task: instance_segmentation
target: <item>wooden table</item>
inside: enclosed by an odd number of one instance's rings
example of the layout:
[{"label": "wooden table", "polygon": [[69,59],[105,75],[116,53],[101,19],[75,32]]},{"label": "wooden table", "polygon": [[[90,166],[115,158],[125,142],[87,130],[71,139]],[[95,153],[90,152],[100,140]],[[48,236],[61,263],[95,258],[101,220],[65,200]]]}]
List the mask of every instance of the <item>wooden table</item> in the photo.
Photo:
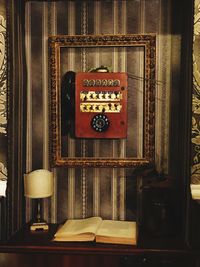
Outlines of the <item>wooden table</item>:
[{"label": "wooden table", "polygon": [[102,267],[106,266],[111,267],[136,267],[140,266],[165,267],[191,267],[195,266],[198,253],[189,249],[184,243],[179,240],[166,238],[164,239],[145,239],[141,237],[139,238],[137,246],[123,245],[100,244],[93,242],[53,242],[52,240],[53,236],[57,229],[58,225],[52,223],[48,232],[39,232],[31,233],[27,225],[13,236],[9,241],[0,243],[0,267],[43,267],[41,266],[50,267]]}]

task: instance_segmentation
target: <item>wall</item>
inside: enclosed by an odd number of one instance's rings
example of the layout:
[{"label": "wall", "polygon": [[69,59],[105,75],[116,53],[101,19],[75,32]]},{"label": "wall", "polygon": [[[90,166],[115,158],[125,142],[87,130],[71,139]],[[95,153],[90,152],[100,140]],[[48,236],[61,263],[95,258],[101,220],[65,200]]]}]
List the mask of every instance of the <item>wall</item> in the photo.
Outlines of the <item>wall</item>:
[{"label": "wall", "polygon": [[194,21],[194,29],[193,50],[193,83],[192,116],[192,140],[191,138],[192,144],[192,168],[191,170],[192,174],[191,179],[192,183],[199,183],[200,181],[200,128],[199,124],[200,104],[200,2],[199,0],[195,0]]},{"label": "wall", "polygon": [[[166,173],[174,170],[177,158],[174,153],[177,147],[178,134],[170,136],[171,127],[175,130],[171,132],[176,132],[179,104],[178,100],[180,72],[181,48],[180,17],[176,14],[177,22],[173,23],[173,12],[178,12],[179,6],[170,1],[143,1],[133,0],[129,1],[70,1],[46,2],[31,1],[26,4],[26,16],[25,20],[26,30],[26,46],[27,80],[27,119],[26,172],[39,168],[49,168],[49,123],[48,116],[49,112],[48,55],[48,45],[47,40],[49,35],[66,34],[96,34],[157,33],[157,63],[156,114],[156,167],[158,171]],[[135,218],[136,196],[136,182],[133,178],[131,169],[75,169],[58,168],[53,170],[55,175],[55,186],[51,204],[46,200],[45,205],[45,216],[47,220],[62,222],[67,217],[84,217],[94,215],[100,215],[105,218]],[[31,216],[31,203],[27,200],[27,221]],[[172,149],[169,149],[169,143],[173,143]],[[83,145],[82,150],[87,150],[87,146]],[[80,64],[76,63],[69,63],[72,69],[74,64]],[[170,111],[173,104],[173,115]]]},{"label": "wall", "polygon": [[[8,224],[4,221],[2,225],[8,225],[9,233],[15,231],[24,221],[23,173],[39,168],[49,168],[49,102],[48,45],[47,40],[49,35],[64,34],[89,34],[142,33],[157,33],[157,66],[156,77],[157,81],[156,94],[156,167],[159,172],[164,173],[177,174],[177,169],[180,165],[179,160],[181,154],[177,154],[181,132],[179,128],[179,110],[182,104],[180,100],[182,95],[181,81],[185,80],[180,77],[181,70],[182,38],[182,25],[184,12],[181,1],[147,0],[112,1],[26,1],[25,19],[22,15],[24,11],[20,9],[23,4],[21,0],[8,0],[6,5],[10,5],[9,10],[10,26],[13,30],[9,32],[12,46],[9,68],[10,76],[8,88],[12,94],[10,105],[10,131],[12,137],[9,141],[10,152],[10,166],[7,214],[8,212]],[[105,218],[133,219],[136,215],[136,182],[130,169],[78,169],[54,168],[55,182],[54,194],[51,201],[45,201],[45,217],[48,221],[61,222],[68,217],[84,217],[92,215],[100,215]],[[0,94],[0,162],[3,167],[1,176],[6,177],[6,161],[7,151],[5,87],[1,86]],[[193,181],[196,180],[198,167],[198,138],[193,138]],[[32,203],[27,199],[26,204],[26,221],[32,217]],[[5,17],[5,6],[5,1],[0,1],[0,12]],[[194,43],[196,52],[199,31],[197,22],[197,32]],[[194,90],[194,99],[198,98],[198,90]],[[193,115],[198,121],[198,108]],[[23,36],[25,36],[26,45],[24,50]],[[193,126],[198,125],[193,118]],[[117,146],[113,144],[113,152]],[[141,136],[136,134],[139,141]],[[181,180],[182,176],[175,176]],[[25,34],[22,33],[25,25]],[[195,10],[198,11],[198,3]],[[22,64],[26,61],[26,66]]]},{"label": "wall", "polygon": [[[7,61],[6,40],[6,10],[5,1],[0,1],[0,180],[3,179],[7,179],[7,80],[6,82],[7,76]],[[3,213],[5,205],[5,199],[2,199],[0,195],[0,239],[3,238],[5,230],[4,232],[2,228],[1,228],[4,223],[5,223],[5,219],[3,215]]]}]

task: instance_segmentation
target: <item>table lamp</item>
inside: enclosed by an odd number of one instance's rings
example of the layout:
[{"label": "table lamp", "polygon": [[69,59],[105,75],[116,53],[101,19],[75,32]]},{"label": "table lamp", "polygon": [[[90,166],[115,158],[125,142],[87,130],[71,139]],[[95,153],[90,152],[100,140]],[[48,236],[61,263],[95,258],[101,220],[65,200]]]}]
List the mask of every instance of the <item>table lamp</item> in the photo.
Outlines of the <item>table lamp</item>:
[{"label": "table lamp", "polygon": [[41,210],[42,203],[42,199],[45,198],[50,197],[53,193],[53,173],[47,170],[41,169],[37,170],[36,170],[24,175],[24,193],[27,198],[37,199],[37,212],[33,222],[30,227],[30,231],[42,230],[44,231],[49,229],[49,227],[47,223],[42,219],[42,208]]}]

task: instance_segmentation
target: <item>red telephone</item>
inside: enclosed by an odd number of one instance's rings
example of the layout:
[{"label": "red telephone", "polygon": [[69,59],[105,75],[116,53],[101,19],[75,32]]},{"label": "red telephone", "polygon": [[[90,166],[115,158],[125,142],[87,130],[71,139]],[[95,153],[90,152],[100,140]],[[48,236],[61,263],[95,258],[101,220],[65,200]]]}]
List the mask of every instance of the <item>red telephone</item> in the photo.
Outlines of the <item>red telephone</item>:
[{"label": "red telephone", "polygon": [[127,138],[127,74],[119,72],[112,73],[106,72],[107,73],[95,72],[82,72],[76,74],[75,83],[75,136],[79,138]]}]

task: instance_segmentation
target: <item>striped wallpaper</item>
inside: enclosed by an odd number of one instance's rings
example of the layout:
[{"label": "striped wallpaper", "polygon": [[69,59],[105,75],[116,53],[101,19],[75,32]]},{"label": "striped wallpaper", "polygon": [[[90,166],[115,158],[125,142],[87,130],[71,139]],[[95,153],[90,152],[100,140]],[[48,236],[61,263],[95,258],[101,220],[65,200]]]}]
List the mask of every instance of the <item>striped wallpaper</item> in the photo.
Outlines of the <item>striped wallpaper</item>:
[{"label": "striped wallpaper", "polygon": [[[171,122],[171,116],[169,109],[173,87],[178,83],[180,70],[180,54],[181,38],[179,33],[171,36],[171,1],[128,0],[130,1],[68,1],[46,2],[31,1],[26,3],[25,33],[26,43],[27,87],[27,118],[26,171],[42,168],[50,169],[49,162],[49,85],[48,62],[48,36],[62,34],[72,35],[79,34],[111,34],[142,33],[157,33],[157,68],[156,73],[157,77],[156,100],[156,165],[159,172],[167,172],[169,168],[169,126]],[[67,218],[75,218],[99,215],[105,218],[122,219],[130,219],[135,218],[137,201],[136,196],[136,182],[130,169],[103,168],[77,169],[60,167],[53,169],[55,178],[54,189],[54,194],[51,201],[45,200],[44,206],[45,218],[52,222],[61,222]],[[118,70],[118,64],[120,60],[120,71],[126,71],[126,58],[122,48],[121,53],[112,53],[112,66],[114,71]],[[126,154],[126,148],[123,140],[119,143],[113,140],[111,145],[113,157],[119,145],[121,149],[121,158]],[[78,63],[72,49],[66,63],[73,71]],[[83,51],[81,57],[81,71],[87,71],[88,61],[87,51]],[[138,147],[141,147],[142,138],[142,128],[139,124],[138,130],[133,137],[137,139]],[[70,139],[68,145],[68,155],[74,156],[75,141]],[[32,204],[27,199],[26,206],[26,219],[29,220],[31,216]],[[88,143],[84,139],[81,143],[81,149],[83,157],[87,153]],[[97,140],[94,146],[94,152],[97,158],[102,148]],[[97,52],[94,65],[98,66],[102,61]],[[142,74],[142,63],[134,66]],[[143,107],[139,104],[143,101],[138,97],[137,101],[138,109]],[[137,123],[141,122],[141,113],[138,112]],[[172,51],[173,45],[177,48],[176,52]],[[172,74],[176,67],[176,73]]]}]

